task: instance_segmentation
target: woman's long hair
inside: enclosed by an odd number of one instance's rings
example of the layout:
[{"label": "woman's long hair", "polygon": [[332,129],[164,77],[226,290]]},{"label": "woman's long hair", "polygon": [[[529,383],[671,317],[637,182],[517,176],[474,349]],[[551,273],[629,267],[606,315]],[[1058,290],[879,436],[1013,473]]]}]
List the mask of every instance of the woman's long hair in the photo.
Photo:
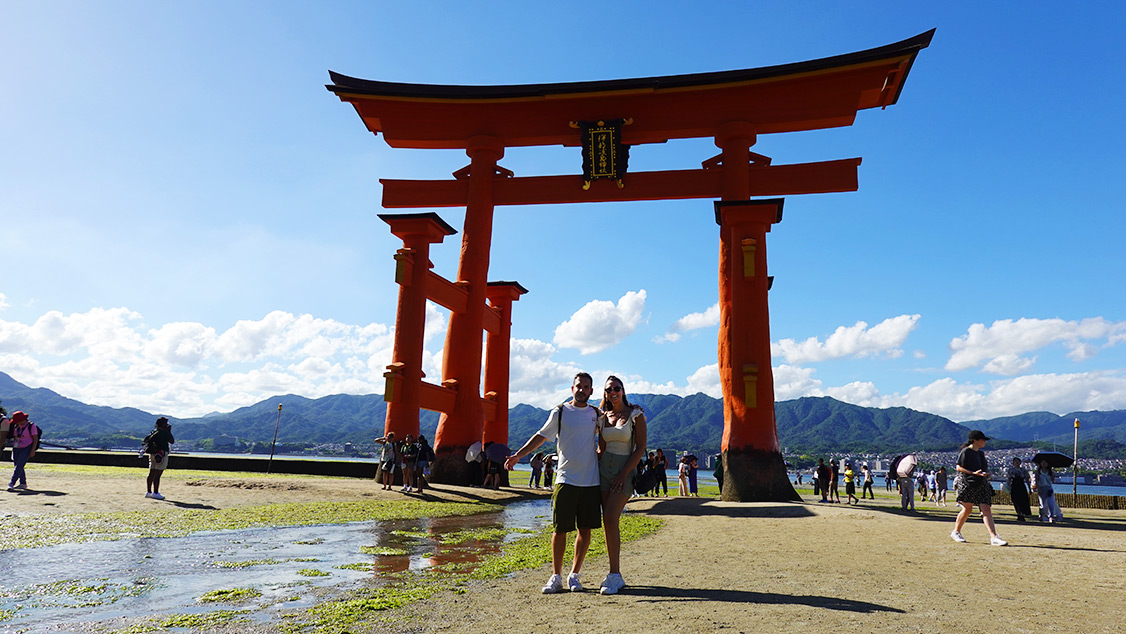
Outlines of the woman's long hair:
[{"label": "woman's long hair", "polygon": [[[606,384],[612,381],[616,381],[622,390],[622,402],[627,409],[632,410],[634,406],[628,402],[623,382],[617,377],[611,374],[606,380]],[[604,394],[599,406],[599,409],[604,412],[609,412],[613,410],[613,402]]]}]

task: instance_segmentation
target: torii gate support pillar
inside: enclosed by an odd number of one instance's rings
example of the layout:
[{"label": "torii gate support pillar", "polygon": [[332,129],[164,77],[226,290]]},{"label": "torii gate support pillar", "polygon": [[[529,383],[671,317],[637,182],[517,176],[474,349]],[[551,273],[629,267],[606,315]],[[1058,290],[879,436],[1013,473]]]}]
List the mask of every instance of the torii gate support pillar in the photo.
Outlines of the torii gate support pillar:
[{"label": "torii gate support pillar", "polygon": [[724,400],[724,429],[722,444],[724,474],[721,494],[724,501],[801,501],[789,480],[777,435],[770,347],[768,293],[771,282],[767,274],[766,235],[782,215],[782,199],[716,202],[716,222],[720,225],[719,292],[720,320],[718,353],[719,371]]},{"label": "torii gate support pillar", "polygon": [[[490,305],[498,311],[500,324],[497,332],[489,332],[486,337],[485,362],[483,385],[486,400],[495,402],[495,415],[490,419],[486,419],[482,441],[485,443],[490,441],[507,445],[509,438],[508,412],[509,408],[510,353],[512,304],[528,291],[516,282],[488,282],[487,297]],[[501,486],[509,486],[509,472],[506,470],[501,472]]]},{"label": "torii gate support pillar", "polygon": [[429,244],[442,242],[444,237],[456,232],[435,213],[412,214],[385,214],[378,216],[389,225],[393,234],[403,240],[403,247],[396,254],[396,281],[399,287],[392,362],[384,376],[387,382],[384,397],[388,404],[384,432],[394,432],[400,440],[408,433],[417,436],[419,432],[419,416],[422,403],[423,376],[422,363],[424,350],[425,316],[431,265],[429,257]]}]

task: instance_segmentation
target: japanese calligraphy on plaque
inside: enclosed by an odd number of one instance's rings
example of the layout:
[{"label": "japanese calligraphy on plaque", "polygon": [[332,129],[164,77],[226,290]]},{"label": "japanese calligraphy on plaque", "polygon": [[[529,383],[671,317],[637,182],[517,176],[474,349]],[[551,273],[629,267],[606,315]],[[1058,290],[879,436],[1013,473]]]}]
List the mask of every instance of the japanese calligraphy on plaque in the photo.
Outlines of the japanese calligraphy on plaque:
[{"label": "japanese calligraphy on plaque", "polygon": [[592,181],[600,179],[614,179],[619,187],[623,186],[622,179],[627,170],[629,151],[629,147],[621,143],[621,130],[623,125],[628,125],[633,120],[623,119],[597,121],[581,121],[576,125],[581,130],[583,158],[583,190],[588,189]]}]

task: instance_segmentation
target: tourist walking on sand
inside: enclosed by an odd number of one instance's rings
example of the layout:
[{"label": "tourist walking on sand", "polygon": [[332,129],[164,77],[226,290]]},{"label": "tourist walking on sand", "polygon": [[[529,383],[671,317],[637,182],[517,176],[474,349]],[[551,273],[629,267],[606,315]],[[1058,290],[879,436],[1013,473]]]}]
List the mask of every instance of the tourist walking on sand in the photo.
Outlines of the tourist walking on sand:
[{"label": "tourist walking on sand", "polygon": [[544,479],[544,488],[552,489],[555,471],[556,460],[555,455],[549,454],[544,457],[543,477]]},{"label": "tourist walking on sand", "polygon": [[927,471],[927,486],[929,490],[930,497],[930,501],[937,503],[937,476],[934,470],[932,469]]},{"label": "tourist walking on sand", "polygon": [[874,476],[869,466],[866,463],[862,465],[863,485],[861,499],[865,499],[869,496],[874,500],[873,484]]},{"label": "tourist walking on sand", "polygon": [[698,457],[694,454],[689,454],[688,459],[688,467],[689,465],[688,477],[689,491],[691,496],[698,497]]},{"label": "tourist walking on sand", "polygon": [[901,456],[892,462],[889,474],[894,473],[901,499],[901,509],[915,511],[914,494],[914,480],[913,475],[915,466],[913,466],[901,474],[899,470],[902,460],[909,456]]},{"label": "tourist walking on sand", "polygon": [[29,420],[29,416],[24,411],[16,411],[8,422],[7,439],[12,440],[12,458],[14,465],[14,470],[8,487],[9,491],[23,490],[27,489],[26,464],[35,455],[38,445],[41,432],[37,426]]},{"label": "tourist walking on sand", "polygon": [[401,489],[402,492],[413,492],[414,474],[417,464],[419,453],[419,448],[412,434],[407,433],[399,447],[403,472],[403,485]]},{"label": "tourist walking on sand", "polygon": [[1019,521],[1023,522],[1027,516],[1031,515],[1029,489],[1028,490],[1029,478],[1028,473],[1022,466],[1022,460],[1018,457],[1014,457],[1006,472],[1006,481],[1004,487],[1009,494]]},{"label": "tourist walking on sand", "polygon": [[827,497],[829,493],[829,483],[831,475],[831,470],[824,462],[824,458],[819,458],[815,474],[820,487],[821,502],[826,503],[831,501]]},{"label": "tourist walking on sand", "polygon": [[982,448],[989,439],[981,430],[974,430],[969,433],[967,442],[963,445],[958,457],[956,468],[961,477],[956,490],[956,500],[961,507],[951,537],[954,541],[962,543],[967,541],[960,532],[972,513],[975,504],[979,507],[983,521],[990,535],[990,544],[996,546],[1004,546],[1008,543],[997,534],[991,512],[991,505],[994,492],[989,479],[988,464]]},{"label": "tourist walking on sand", "polygon": [[663,497],[668,497],[668,485],[667,478],[668,460],[664,454],[662,449],[657,449],[654,461],[654,466],[656,478],[656,483],[654,489],[655,496],[663,489]]},{"label": "tourist walking on sand", "polygon": [[423,493],[426,485],[426,477],[429,473],[429,466],[435,458],[433,450],[423,435],[420,433],[417,439],[418,451],[418,457],[414,468],[412,484],[416,493]]},{"label": "tourist walking on sand", "polygon": [[688,496],[689,492],[688,485],[688,474],[689,472],[688,457],[683,455],[678,464],[678,496]]},{"label": "tourist walking on sand", "polygon": [[852,468],[851,463],[846,463],[844,474],[844,479],[848,505],[859,504],[859,500],[855,495],[855,484],[856,476],[855,472]]},{"label": "tourist walking on sand", "polygon": [[392,490],[394,471],[396,465],[399,461],[398,454],[398,449],[395,440],[395,436],[394,432],[388,432],[385,436],[377,438],[374,441],[382,446],[379,462],[380,474],[382,486],[382,490]]},{"label": "tourist walking on sand", "polygon": [[832,460],[830,466],[829,489],[829,501],[835,503],[840,503],[839,490],[840,468],[839,462],[836,460]]},{"label": "tourist walking on sand", "polygon": [[[601,500],[598,456],[599,430],[604,418],[598,409],[587,404],[593,389],[593,380],[589,374],[582,372],[574,377],[571,388],[572,400],[553,408],[549,413],[546,423],[514,454],[506,459],[504,468],[511,471],[521,458],[529,455],[544,442],[555,441],[558,466],[552,497],[552,575],[541,591],[545,594],[561,593],[565,587],[572,592],[584,591],[579,576],[591,539],[591,530],[601,526]],[[562,566],[569,533],[577,530],[572,567],[564,585]]]},{"label": "tourist walking on sand", "polygon": [[1037,493],[1039,501],[1039,518],[1041,522],[1055,523],[1063,520],[1062,512],[1054,496],[1054,473],[1047,460],[1043,458],[1037,467],[1032,485],[1033,490]]},{"label": "tourist walking on sand", "polygon": [[166,417],[159,417],[155,422],[154,430],[150,434],[149,451],[149,464],[150,468],[146,483],[147,492],[145,497],[160,500],[166,499],[159,491],[161,477],[169,462],[170,447],[175,441],[171,431],[171,425]]},{"label": "tourist walking on sand", "polygon": [[945,507],[948,488],[948,472],[944,466],[938,469],[936,473],[936,484],[937,490],[936,505]]},{"label": "tourist walking on sand", "polygon": [[615,594],[626,585],[620,573],[620,516],[634,488],[633,471],[645,456],[647,435],[646,420],[641,407],[628,403],[622,380],[612,375],[607,378],[604,388],[604,396],[600,406],[605,418],[601,428],[599,443],[599,469],[604,531],[610,570],[600,586],[600,594]]},{"label": "tourist walking on sand", "polygon": [[544,464],[544,456],[543,452],[537,452],[530,461],[531,473],[528,483],[528,488],[539,488],[541,476]]}]

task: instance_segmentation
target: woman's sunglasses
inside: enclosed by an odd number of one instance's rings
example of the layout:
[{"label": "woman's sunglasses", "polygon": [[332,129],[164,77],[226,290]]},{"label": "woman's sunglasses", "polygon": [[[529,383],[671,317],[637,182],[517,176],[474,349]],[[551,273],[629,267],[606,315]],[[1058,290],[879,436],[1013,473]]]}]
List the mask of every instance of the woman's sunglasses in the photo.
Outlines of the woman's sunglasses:
[{"label": "woman's sunglasses", "polygon": [[619,386],[611,386],[604,389],[605,392],[612,393],[622,392],[623,388]]}]

